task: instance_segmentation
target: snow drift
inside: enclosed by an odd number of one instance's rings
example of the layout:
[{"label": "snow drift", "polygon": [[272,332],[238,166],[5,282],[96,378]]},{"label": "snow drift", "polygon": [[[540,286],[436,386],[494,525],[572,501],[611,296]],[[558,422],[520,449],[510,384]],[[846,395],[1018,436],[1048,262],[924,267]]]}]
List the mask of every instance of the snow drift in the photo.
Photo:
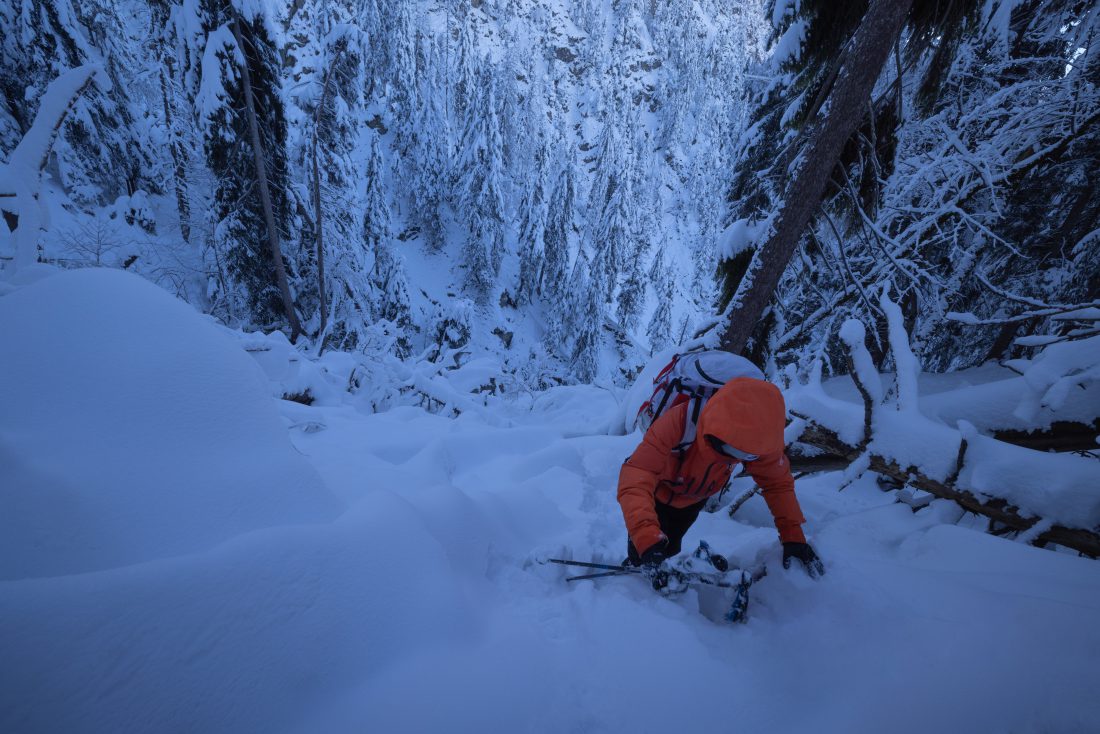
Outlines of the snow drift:
[{"label": "snow drift", "polygon": [[204,549],[240,533],[272,525],[333,519],[340,508],[308,463],[292,449],[259,367],[212,320],[139,277],[115,270],[90,269],[59,273],[0,298],[0,338],[5,346],[0,376],[0,474],[6,478],[0,485],[0,579],[18,579],[98,570]]}]

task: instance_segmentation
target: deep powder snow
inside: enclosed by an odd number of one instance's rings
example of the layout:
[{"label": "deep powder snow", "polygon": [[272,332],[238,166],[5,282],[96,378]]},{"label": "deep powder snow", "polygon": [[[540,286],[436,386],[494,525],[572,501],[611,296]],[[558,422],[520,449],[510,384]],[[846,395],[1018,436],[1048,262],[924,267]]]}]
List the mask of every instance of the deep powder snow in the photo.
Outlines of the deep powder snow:
[{"label": "deep powder snow", "polygon": [[730,627],[699,612],[714,599],[659,597],[634,578],[565,584],[563,571],[537,562],[561,554],[618,562],[625,539],[614,490],[619,465],[639,437],[584,434],[619,411],[614,394],[592,387],[558,388],[450,419],[405,406],[372,416],[340,403],[313,408],[271,398],[260,369],[221,328],[133,276],[102,271],[59,274],[0,298],[2,484],[0,614],[0,731],[404,732],[937,731],[1088,731],[1100,720],[1095,661],[1100,657],[1100,575],[1094,562],[1013,542],[955,525],[958,509],[941,501],[915,515],[866,476],[839,493],[840,474],[821,474],[798,480],[809,535],[829,568],[821,582],[780,567],[778,542],[763,500],[753,497],[730,519],[725,512],[703,515],[684,545],[704,539],[738,562],[767,561],[770,575],[754,587],[748,625]]}]

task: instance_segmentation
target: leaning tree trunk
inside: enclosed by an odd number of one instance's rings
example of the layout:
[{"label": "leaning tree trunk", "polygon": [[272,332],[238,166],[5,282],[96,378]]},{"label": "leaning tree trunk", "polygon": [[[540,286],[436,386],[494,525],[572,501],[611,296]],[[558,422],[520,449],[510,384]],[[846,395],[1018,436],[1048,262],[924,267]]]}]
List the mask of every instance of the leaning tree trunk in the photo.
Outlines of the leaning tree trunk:
[{"label": "leaning tree trunk", "polygon": [[912,0],[872,0],[869,8],[843,54],[835,83],[825,105],[807,132],[775,220],[768,230],[767,240],[758,249],[732,300],[727,326],[719,345],[736,354],[743,350],[754,328],[770,301],[780,278],[795,250],[804,230],[818,208],[830,174],[837,162],[845,144],[861,122],[874,85],[904,25]]},{"label": "leaning tree trunk", "polygon": [[278,232],[275,221],[264,156],[261,144],[249,69],[237,18],[232,21],[234,37],[242,57],[241,72],[246,105],[245,110],[249,125],[258,186],[277,283],[291,330],[291,342],[295,342],[302,329],[294,307],[281,252]]}]

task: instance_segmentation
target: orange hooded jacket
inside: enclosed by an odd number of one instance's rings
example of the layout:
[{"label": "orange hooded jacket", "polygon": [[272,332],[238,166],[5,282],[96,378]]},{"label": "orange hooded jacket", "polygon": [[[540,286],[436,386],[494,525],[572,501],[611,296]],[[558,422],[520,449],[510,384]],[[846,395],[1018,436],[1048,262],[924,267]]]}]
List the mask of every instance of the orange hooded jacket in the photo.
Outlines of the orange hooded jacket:
[{"label": "orange hooded jacket", "polygon": [[681,459],[675,448],[683,436],[689,403],[683,403],[666,411],[651,425],[642,442],[622,466],[618,487],[618,496],[630,538],[641,555],[662,537],[655,508],[655,501],[679,508],[695,504],[720,491],[726,484],[737,460],[716,451],[703,437],[712,434],[728,445],[759,458],[746,464],[747,471],[761,488],[783,542],[806,542],[801,527],[804,520],[796,495],[784,444],[785,406],[780,390],[770,383],[752,378],[735,378],[719,389],[705,404],[698,421],[696,438]]}]

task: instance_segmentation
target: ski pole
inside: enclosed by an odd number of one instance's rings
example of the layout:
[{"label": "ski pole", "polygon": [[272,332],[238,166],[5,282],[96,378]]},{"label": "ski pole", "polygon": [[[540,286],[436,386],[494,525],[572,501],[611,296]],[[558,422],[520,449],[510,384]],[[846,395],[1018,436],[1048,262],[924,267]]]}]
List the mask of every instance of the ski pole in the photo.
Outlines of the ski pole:
[{"label": "ski pole", "polygon": [[630,572],[619,570],[617,571],[608,571],[590,574],[575,576],[566,578],[567,583],[568,582],[579,580],[587,580],[613,576],[628,575]]},{"label": "ski pole", "polygon": [[562,565],[572,566],[610,571],[626,572],[629,573],[634,572],[631,568],[618,565],[612,565],[551,558],[545,561]]}]

